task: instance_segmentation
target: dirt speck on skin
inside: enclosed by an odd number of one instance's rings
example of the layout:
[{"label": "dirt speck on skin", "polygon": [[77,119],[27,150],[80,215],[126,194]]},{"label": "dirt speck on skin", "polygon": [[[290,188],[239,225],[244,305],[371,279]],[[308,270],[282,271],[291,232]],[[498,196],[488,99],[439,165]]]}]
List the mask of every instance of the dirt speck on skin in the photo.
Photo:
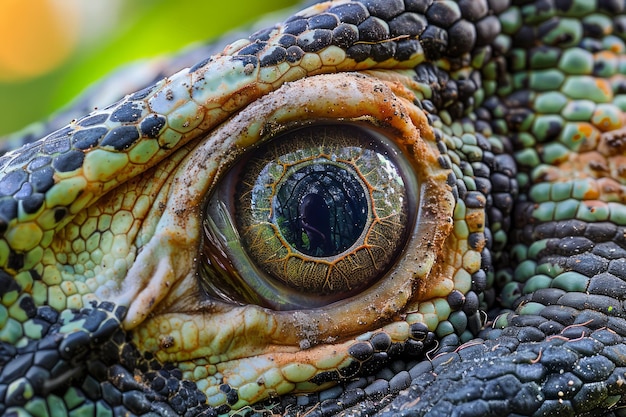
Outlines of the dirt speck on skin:
[{"label": "dirt speck on skin", "polygon": [[173,337],[169,335],[165,335],[160,338],[159,343],[160,348],[165,349],[167,349],[175,345],[175,341]]},{"label": "dirt speck on skin", "polygon": [[254,65],[250,63],[249,63],[245,65],[244,70],[244,74],[247,75],[251,75],[254,70]]},{"label": "dirt speck on skin", "polygon": [[317,325],[311,318],[311,317],[301,312],[293,312],[294,323],[298,329],[298,336],[301,338],[300,343],[300,347],[303,349],[307,349],[318,343],[318,332]]}]

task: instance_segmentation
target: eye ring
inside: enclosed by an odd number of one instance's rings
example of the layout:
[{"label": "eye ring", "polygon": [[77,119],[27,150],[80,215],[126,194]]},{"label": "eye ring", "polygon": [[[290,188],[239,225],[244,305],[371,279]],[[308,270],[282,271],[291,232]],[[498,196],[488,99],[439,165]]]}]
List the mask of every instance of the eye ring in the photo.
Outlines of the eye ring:
[{"label": "eye ring", "polygon": [[[353,295],[374,284],[391,268],[403,249],[415,221],[419,184],[410,166],[392,140],[376,130],[352,123],[333,124],[317,124],[289,131],[271,140],[235,166],[208,201],[205,211],[205,232],[207,241],[212,243],[205,247],[205,265],[220,265],[226,259],[212,249],[217,235],[231,235],[227,258],[241,260],[224,274],[205,268],[205,290],[211,295],[242,303],[254,302],[277,309],[290,309],[324,305]],[[233,249],[238,242],[244,250]]]}]

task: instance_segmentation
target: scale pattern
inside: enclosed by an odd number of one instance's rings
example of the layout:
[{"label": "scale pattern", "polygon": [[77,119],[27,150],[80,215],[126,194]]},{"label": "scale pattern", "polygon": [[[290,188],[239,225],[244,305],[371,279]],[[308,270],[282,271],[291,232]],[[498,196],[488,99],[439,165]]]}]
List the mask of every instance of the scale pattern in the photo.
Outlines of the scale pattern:
[{"label": "scale pattern", "polygon": [[[504,1],[472,0],[341,0],[313,5],[276,25],[231,43],[216,54],[52,132],[0,157],[0,414],[8,416],[91,415],[374,415],[486,416],[519,415],[621,415],[626,383],[626,210],[625,205],[626,3],[608,0]],[[205,200],[239,159],[293,127],[307,126],[319,120],[332,124],[355,123],[383,133],[400,148],[417,177],[415,225],[397,262],[374,285],[346,300],[304,309],[280,311],[221,300],[202,290],[203,248],[220,251],[220,245],[202,235]],[[235,259],[225,261],[227,274],[237,275]]]}]

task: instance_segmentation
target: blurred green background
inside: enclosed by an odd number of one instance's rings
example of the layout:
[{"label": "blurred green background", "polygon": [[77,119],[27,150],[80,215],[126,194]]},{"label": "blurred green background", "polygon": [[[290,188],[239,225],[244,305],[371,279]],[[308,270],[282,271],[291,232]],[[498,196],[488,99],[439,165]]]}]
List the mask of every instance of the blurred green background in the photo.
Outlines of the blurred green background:
[{"label": "blurred green background", "polygon": [[124,63],[142,58],[156,56],[175,51],[193,42],[214,38],[227,31],[248,25],[269,12],[274,12],[297,4],[299,0],[235,0],[231,1],[219,0],[88,0],[0,0],[0,136],[20,129],[31,123],[50,115],[53,111],[66,104],[92,83]]}]

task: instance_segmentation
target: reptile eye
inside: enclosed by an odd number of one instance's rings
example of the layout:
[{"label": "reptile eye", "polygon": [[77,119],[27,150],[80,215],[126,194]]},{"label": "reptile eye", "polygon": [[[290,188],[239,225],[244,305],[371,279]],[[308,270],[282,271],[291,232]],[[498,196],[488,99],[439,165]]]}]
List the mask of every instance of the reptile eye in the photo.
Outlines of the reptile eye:
[{"label": "reptile eye", "polygon": [[379,132],[365,127],[347,125],[314,125],[290,131],[270,140],[245,156],[221,178],[218,186],[208,199],[204,219],[205,241],[200,279],[208,294],[233,302],[247,303],[251,302],[277,309],[308,308],[323,305],[353,295],[377,282],[392,266],[404,247],[414,220],[417,182],[410,166],[390,139]]}]

